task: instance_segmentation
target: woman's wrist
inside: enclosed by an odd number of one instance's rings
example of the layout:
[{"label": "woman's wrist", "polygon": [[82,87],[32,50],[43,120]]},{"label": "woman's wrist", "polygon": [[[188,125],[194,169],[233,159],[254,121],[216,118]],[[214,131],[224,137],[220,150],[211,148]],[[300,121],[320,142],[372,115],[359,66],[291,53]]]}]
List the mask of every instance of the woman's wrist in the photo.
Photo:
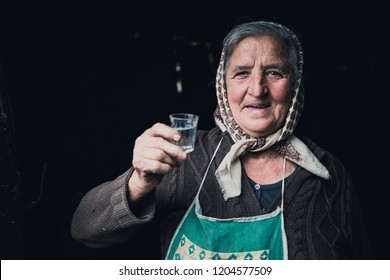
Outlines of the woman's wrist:
[{"label": "woman's wrist", "polygon": [[137,170],[134,170],[131,176],[128,181],[129,199],[130,204],[134,204],[148,194],[152,188],[150,188],[144,187],[143,183]]}]

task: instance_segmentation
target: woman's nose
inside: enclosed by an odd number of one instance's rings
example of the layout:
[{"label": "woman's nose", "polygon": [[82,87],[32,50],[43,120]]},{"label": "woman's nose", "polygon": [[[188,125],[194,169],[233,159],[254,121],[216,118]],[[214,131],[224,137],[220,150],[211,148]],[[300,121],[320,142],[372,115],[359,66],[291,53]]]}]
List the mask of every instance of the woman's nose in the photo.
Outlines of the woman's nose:
[{"label": "woman's nose", "polygon": [[250,80],[249,82],[248,91],[249,94],[255,97],[260,97],[268,92],[268,87],[266,83],[265,78],[261,76],[253,76]]}]

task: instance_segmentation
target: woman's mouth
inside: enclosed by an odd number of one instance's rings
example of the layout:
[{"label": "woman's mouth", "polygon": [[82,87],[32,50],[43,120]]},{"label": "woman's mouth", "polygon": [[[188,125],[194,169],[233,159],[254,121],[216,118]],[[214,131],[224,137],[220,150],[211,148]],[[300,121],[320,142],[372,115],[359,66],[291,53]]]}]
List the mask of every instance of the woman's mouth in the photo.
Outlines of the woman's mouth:
[{"label": "woman's mouth", "polygon": [[250,105],[246,105],[245,108],[251,110],[255,110],[266,109],[271,106],[268,104],[248,104]]}]

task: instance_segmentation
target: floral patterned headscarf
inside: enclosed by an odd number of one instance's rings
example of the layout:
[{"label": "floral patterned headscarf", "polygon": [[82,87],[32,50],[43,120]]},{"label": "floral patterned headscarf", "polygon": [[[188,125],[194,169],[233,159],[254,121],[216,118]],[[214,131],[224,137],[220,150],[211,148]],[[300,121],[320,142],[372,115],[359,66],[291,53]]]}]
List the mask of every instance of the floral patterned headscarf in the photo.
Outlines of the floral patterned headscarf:
[{"label": "floral patterned headscarf", "polygon": [[[283,124],[277,131],[269,135],[263,137],[255,138],[245,133],[235,120],[231,111],[227,96],[228,94],[225,81],[225,77],[226,41],[222,51],[216,77],[216,92],[218,105],[214,113],[214,118],[216,123],[222,131],[228,131],[235,143],[230,150],[221,163],[216,172],[216,176],[226,199],[239,195],[241,191],[241,163],[238,157],[245,152],[257,152],[271,148],[287,159],[296,163],[311,172],[325,179],[331,179],[328,171],[311,152],[303,142],[293,135],[293,131],[297,124],[302,112],[304,100],[304,94],[301,81],[303,69],[303,53],[301,45],[296,35],[287,28],[279,24],[261,21],[246,24],[273,31],[263,31],[263,35],[280,37],[287,36],[289,41],[294,43],[297,53],[297,63],[295,77],[295,86],[292,96],[290,106]],[[242,32],[242,25],[237,28],[233,29],[230,34],[235,33]],[[249,33],[244,38],[257,35],[259,34]]]}]

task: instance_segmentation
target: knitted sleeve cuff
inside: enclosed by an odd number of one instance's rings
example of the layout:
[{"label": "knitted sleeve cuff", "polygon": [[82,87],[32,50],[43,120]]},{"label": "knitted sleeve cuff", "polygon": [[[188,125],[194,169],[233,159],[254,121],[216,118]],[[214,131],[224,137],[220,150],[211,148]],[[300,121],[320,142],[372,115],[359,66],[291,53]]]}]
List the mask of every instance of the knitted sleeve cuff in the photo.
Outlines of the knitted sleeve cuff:
[{"label": "knitted sleeve cuff", "polygon": [[130,168],[130,170],[119,177],[115,180],[115,184],[117,187],[113,192],[111,199],[111,203],[113,210],[113,216],[118,222],[121,227],[126,227],[139,224],[143,224],[151,221],[154,217],[156,201],[155,200],[155,193],[154,191],[149,194],[138,203],[137,206],[131,207],[129,206],[128,193],[128,181],[132,174],[135,168]]}]

